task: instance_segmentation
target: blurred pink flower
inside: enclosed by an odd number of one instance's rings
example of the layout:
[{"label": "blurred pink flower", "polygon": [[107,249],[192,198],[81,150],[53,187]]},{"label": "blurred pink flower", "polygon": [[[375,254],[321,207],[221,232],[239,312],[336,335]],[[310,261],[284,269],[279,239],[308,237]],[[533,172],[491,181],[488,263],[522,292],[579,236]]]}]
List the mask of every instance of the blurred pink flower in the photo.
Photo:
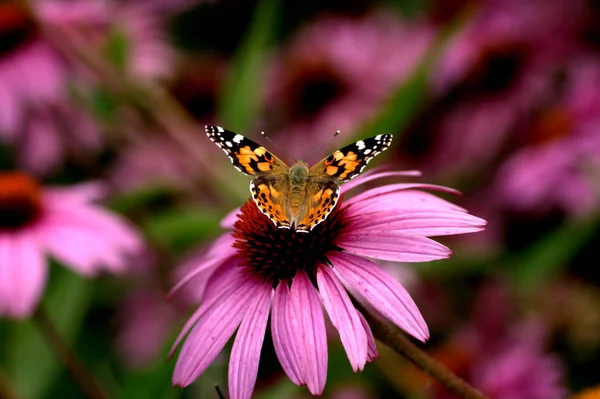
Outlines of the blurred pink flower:
[{"label": "blurred pink flower", "polygon": [[[251,200],[235,213],[225,218],[224,226],[234,230],[220,237],[202,259],[197,259],[196,268],[180,281],[174,291],[195,279],[204,280],[204,290],[198,289],[204,301],[179,334],[173,350],[185,339],[174,370],[173,383],[180,386],[188,386],[207,368],[238,328],[229,363],[229,389],[231,399],[250,398],[256,380],[261,350],[268,318],[271,312],[271,329],[275,351],[284,371],[296,385],[306,385],[313,395],[323,393],[327,374],[327,346],[323,306],[339,334],[353,370],[362,370],[366,362],[378,356],[369,326],[353,305],[346,289],[353,289],[371,306],[395,324],[422,342],[429,337],[428,328],[417,307],[404,288],[385,271],[364,257],[400,262],[420,262],[450,257],[451,250],[428,237],[476,232],[483,229],[486,221],[470,215],[463,209],[417,189],[434,189],[450,192],[454,190],[425,184],[391,184],[366,191],[338,205],[325,221],[308,234],[278,229],[263,215]],[[391,176],[416,175],[410,172],[379,172],[366,174],[342,186],[342,194],[368,181]]]},{"label": "blurred pink flower", "polygon": [[[90,93],[81,93],[76,102],[70,89],[89,91],[92,81],[88,71],[66,59],[61,51],[43,37],[33,20],[16,3],[1,3],[0,8],[0,36],[3,44],[0,52],[0,138],[16,149],[20,165],[37,174],[47,173],[64,159],[99,149],[101,145],[101,136],[98,125],[79,103]],[[136,9],[116,6],[104,1],[71,1],[39,0],[31,3],[39,20],[50,29],[57,29],[79,34],[100,52],[120,35],[123,45],[125,67],[133,76],[144,78],[167,77],[174,57],[156,17]],[[20,78],[23,76],[36,76],[34,80]]]},{"label": "blurred pink flower", "polygon": [[423,168],[436,171],[450,177],[472,173],[474,164],[478,165],[477,171],[488,168],[510,140],[514,130],[539,104],[552,95],[553,67],[557,61],[561,61],[572,45],[568,39],[573,36],[583,9],[582,1],[495,1],[481,1],[457,33],[450,40],[431,75],[431,85],[433,90],[445,103],[437,114],[425,117],[425,127],[419,131],[421,135],[432,135],[429,152],[425,157]]},{"label": "blurred pink flower", "polygon": [[67,188],[42,188],[29,176],[16,172],[0,172],[0,314],[15,317],[25,317],[32,313],[40,298],[47,278],[46,256],[50,255],[77,273],[87,276],[92,276],[103,270],[115,273],[123,272],[127,268],[125,256],[141,250],[142,244],[139,236],[129,224],[121,218],[91,203],[103,193],[99,186],[88,184]]},{"label": "blurred pink flower", "polygon": [[127,293],[120,306],[121,323],[119,332],[116,338],[116,344],[123,360],[128,367],[136,369],[141,368],[151,369],[160,356],[161,350],[165,345],[172,331],[172,326],[176,323],[181,315],[171,306],[165,302],[164,296],[158,286],[150,285],[135,288]]},{"label": "blurred pink flower", "polygon": [[401,84],[410,75],[421,60],[432,42],[435,33],[431,27],[423,23],[399,20],[390,13],[381,12],[357,19],[329,16],[318,19],[298,33],[288,46],[274,59],[267,92],[268,109],[267,124],[284,137],[289,148],[303,148],[314,147],[313,137],[328,137],[338,130],[351,133],[355,132]]},{"label": "blurred pink flower", "polygon": [[500,168],[496,177],[495,185],[497,200],[507,207],[520,210],[544,213],[557,208],[569,214],[585,214],[600,207],[600,184],[598,179],[600,175],[600,116],[598,112],[600,108],[600,59],[594,56],[584,57],[572,57],[564,75],[564,80],[561,84],[563,92],[536,117],[522,135],[526,145],[510,155]]},{"label": "blurred pink flower", "polygon": [[[513,321],[510,300],[506,287],[497,283],[490,283],[483,286],[475,302],[475,308],[470,322],[455,334],[447,344],[438,350],[439,359],[490,398],[499,399],[539,399],[562,398],[566,392],[562,384],[563,366],[558,356],[547,353],[544,348],[546,331],[544,325],[537,321]],[[453,399],[457,397],[440,386],[435,398]]]},{"label": "blurred pink flower", "polygon": [[193,185],[197,184],[197,180],[189,179],[196,174],[198,166],[197,162],[182,151],[181,146],[167,137],[155,135],[148,135],[141,140],[123,151],[117,161],[111,169],[111,180],[118,189],[129,190],[147,186],[164,186],[177,189],[186,188],[191,189]]}]

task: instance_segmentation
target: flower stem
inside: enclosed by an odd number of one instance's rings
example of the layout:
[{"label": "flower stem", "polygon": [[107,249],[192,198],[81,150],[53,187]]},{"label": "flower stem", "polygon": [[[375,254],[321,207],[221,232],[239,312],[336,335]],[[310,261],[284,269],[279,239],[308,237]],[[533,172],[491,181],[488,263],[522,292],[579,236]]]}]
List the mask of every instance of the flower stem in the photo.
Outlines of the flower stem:
[{"label": "flower stem", "polygon": [[424,351],[420,349],[408,340],[401,331],[388,325],[373,315],[367,310],[358,304],[356,304],[370,326],[374,335],[377,339],[405,357],[422,370],[457,394],[466,399],[488,399],[481,392],[453,373],[440,363],[435,360]]},{"label": "flower stem", "polygon": [[107,399],[108,397],[103,390],[98,384],[92,374],[81,361],[60,333],[52,321],[43,310],[39,309],[34,313],[33,319],[38,326],[39,330],[46,339],[59,359],[68,370],[86,396],[92,399]]}]

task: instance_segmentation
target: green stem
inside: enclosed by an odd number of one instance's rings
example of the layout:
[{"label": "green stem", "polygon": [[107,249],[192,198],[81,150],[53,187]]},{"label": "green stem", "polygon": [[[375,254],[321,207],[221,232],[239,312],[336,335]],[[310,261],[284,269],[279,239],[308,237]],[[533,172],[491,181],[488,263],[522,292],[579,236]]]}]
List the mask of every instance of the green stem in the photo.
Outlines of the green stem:
[{"label": "green stem", "polygon": [[86,396],[92,399],[107,399],[108,397],[90,372],[81,361],[60,333],[50,318],[45,314],[43,310],[39,309],[34,313],[33,319],[42,334],[46,339],[58,358],[68,370]]},{"label": "green stem", "polygon": [[367,310],[358,304],[356,304],[359,309],[366,319],[371,328],[374,335],[377,339],[408,359],[419,368],[444,385],[455,393],[466,399],[489,399],[478,390],[456,375],[416,346],[408,339],[404,335],[401,331],[388,325],[373,315]]}]

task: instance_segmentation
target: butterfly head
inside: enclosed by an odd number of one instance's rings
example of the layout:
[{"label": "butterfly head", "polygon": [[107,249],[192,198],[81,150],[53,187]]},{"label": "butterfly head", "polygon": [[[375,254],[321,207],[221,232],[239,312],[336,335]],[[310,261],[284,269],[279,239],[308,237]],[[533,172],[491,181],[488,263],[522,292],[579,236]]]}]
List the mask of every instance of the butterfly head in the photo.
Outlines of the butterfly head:
[{"label": "butterfly head", "polygon": [[309,171],[309,167],[306,163],[302,161],[297,161],[289,170],[289,180],[293,187],[302,187],[306,182],[308,178]]}]

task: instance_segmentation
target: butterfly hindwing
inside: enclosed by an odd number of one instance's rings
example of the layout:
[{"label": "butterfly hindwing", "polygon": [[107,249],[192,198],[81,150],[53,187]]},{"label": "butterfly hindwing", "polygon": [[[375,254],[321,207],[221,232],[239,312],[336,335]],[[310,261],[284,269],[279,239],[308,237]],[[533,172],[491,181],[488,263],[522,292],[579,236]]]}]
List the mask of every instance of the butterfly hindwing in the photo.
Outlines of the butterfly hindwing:
[{"label": "butterfly hindwing", "polygon": [[287,209],[286,204],[287,202],[285,181],[275,176],[258,176],[250,182],[250,189],[252,197],[261,212],[267,216],[278,228],[290,228],[291,222],[287,216]]},{"label": "butterfly hindwing", "polygon": [[253,176],[269,173],[282,169],[287,170],[285,163],[257,143],[243,136],[214,125],[207,125],[205,129],[208,137],[227,154],[236,169],[245,174]]},{"label": "butterfly hindwing", "polygon": [[328,179],[317,182],[309,182],[307,188],[307,195],[306,206],[301,214],[298,215],[296,222],[296,231],[303,232],[308,232],[320,223],[324,221],[334,208],[339,198],[339,194],[340,190],[339,185],[332,180]]},{"label": "butterfly hindwing", "polygon": [[340,182],[349,180],[359,175],[364,169],[368,162],[391,146],[392,138],[392,134],[382,134],[362,140],[356,142],[336,151],[332,154],[315,165],[311,169],[311,174],[315,175],[324,174]]}]

